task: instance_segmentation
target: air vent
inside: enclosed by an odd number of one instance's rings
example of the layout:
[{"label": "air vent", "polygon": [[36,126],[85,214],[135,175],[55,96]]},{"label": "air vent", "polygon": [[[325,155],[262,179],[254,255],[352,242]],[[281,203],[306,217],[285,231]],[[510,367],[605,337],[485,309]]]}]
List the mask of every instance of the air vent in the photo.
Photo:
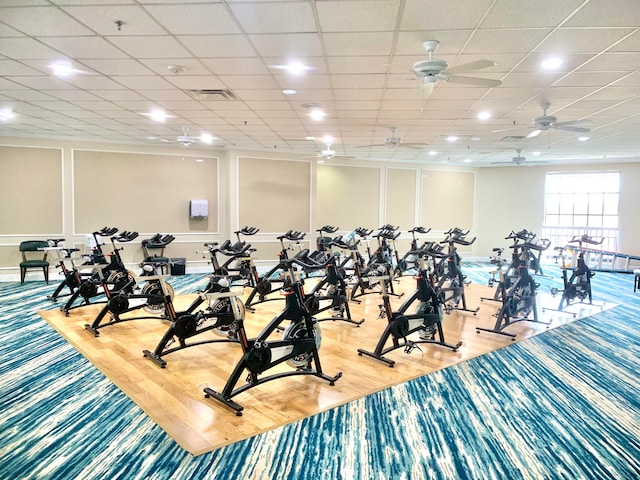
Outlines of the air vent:
[{"label": "air vent", "polygon": [[504,142],[509,142],[518,141],[522,140],[526,138],[525,136],[507,136],[505,137],[504,137],[499,141]]},{"label": "air vent", "polygon": [[186,92],[195,99],[200,101],[233,100],[237,100],[237,98],[233,92],[229,90],[225,89],[203,89],[201,90],[187,90]]}]

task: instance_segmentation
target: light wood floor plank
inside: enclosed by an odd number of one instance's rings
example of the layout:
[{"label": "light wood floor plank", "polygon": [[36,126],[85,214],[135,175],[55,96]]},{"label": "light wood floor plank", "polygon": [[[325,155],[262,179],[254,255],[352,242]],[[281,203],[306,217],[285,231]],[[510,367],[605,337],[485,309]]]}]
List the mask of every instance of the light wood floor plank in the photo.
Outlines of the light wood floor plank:
[{"label": "light wood floor plank", "polygon": [[[365,323],[359,326],[337,321],[322,322],[322,343],[320,354],[323,371],[330,376],[341,370],[344,375],[333,386],[314,376],[294,376],[266,383],[233,398],[245,407],[241,417],[215,400],[204,398],[203,388],[209,387],[220,392],[241,353],[240,345],[228,343],[209,344],[186,349],[166,356],[167,367],[163,370],[142,355],[144,349],[153,350],[169,325],[165,320],[139,320],[117,324],[101,329],[101,335],[96,338],[84,328],[84,324],[92,322],[101,307],[89,306],[73,310],[68,317],[56,309],[38,313],[141,408],[182,447],[195,456],[354,400],[369,394],[483,354],[512,343],[509,338],[489,333],[476,333],[475,326],[493,327],[497,304],[480,301],[480,297],[492,296],[493,290],[489,287],[473,284],[465,289],[469,307],[481,307],[477,315],[460,312],[445,315],[443,322],[446,340],[451,343],[464,342],[457,352],[438,346],[422,344],[410,354],[405,354],[401,348],[386,355],[397,362],[394,368],[368,357],[358,355],[357,348],[373,350],[387,322],[378,318],[380,299],[378,294],[362,296],[362,304],[350,303],[353,319],[366,318]],[[270,302],[257,305],[255,313],[247,312],[245,323],[250,336],[255,336],[282,308],[284,302]],[[544,325],[521,322],[507,328],[521,340],[546,330]],[[572,320],[571,315],[546,312],[541,316],[554,327]],[[396,291],[411,293],[414,287],[412,277],[402,277]],[[176,297],[176,311],[183,309],[193,300],[194,294]],[[595,308],[586,306],[578,311],[578,317],[587,315]],[[398,307],[404,299],[392,297],[392,303]],[[275,370],[286,371],[291,368],[282,364]],[[558,299],[549,299],[549,305],[557,304]]]}]

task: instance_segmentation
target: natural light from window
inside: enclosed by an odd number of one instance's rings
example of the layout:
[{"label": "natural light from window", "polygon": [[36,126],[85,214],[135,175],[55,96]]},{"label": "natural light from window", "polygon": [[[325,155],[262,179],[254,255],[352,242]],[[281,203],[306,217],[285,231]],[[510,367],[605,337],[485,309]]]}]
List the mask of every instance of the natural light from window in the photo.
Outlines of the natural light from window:
[{"label": "natural light from window", "polygon": [[618,221],[620,172],[590,172],[588,173],[547,173],[545,180],[545,208],[542,237],[551,239],[552,245],[562,247],[575,236],[588,235],[598,240],[604,238],[601,248],[606,251],[617,252],[619,226]]}]

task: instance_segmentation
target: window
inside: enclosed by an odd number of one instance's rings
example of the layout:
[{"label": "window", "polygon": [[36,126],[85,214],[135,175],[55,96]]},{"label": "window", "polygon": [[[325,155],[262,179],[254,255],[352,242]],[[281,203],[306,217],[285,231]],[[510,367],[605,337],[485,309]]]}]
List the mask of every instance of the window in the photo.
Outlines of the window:
[{"label": "window", "polygon": [[602,250],[616,252],[618,241],[618,213],[620,176],[618,172],[591,172],[587,173],[547,173],[545,180],[545,206],[542,236],[550,239],[554,246],[563,246],[575,236],[589,235],[597,239],[603,238]]}]

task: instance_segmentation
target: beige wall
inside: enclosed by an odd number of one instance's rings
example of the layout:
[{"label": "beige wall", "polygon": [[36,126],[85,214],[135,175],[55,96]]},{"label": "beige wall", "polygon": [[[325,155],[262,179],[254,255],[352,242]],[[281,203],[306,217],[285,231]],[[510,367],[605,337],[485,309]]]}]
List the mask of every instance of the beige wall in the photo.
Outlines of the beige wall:
[{"label": "beige wall", "polygon": [[640,164],[636,163],[614,164],[570,165],[556,166],[544,165],[496,168],[482,168],[477,170],[476,221],[478,239],[476,253],[480,256],[489,256],[493,247],[505,247],[509,244],[504,238],[512,230],[527,229],[534,232],[540,232],[544,211],[544,185],[546,172],[557,171],[619,171],[621,175],[619,219],[621,231],[619,251],[629,255],[640,255],[640,223],[637,212],[637,207],[640,203],[640,191],[637,186],[640,182]]},{"label": "beige wall", "polygon": [[[191,267],[209,268],[202,252],[204,242],[235,238],[233,232],[245,225],[259,227],[260,233],[248,239],[258,250],[256,256],[260,262],[271,262],[280,247],[276,237],[289,229],[309,232],[303,247],[312,249],[316,228],[325,224],[337,225],[343,233],[361,225],[375,229],[385,223],[399,225],[404,233],[398,243],[404,249],[410,238],[407,229],[419,225],[433,229],[428,239],[441,239],[443,231],[455,226],[471,230],[478,239],[466,257],[488,257],[495,246],[505,246],[504,237],[513,229],[540,230],[544,201],[544,176],[547,171],[561,169],[548,166],[440,169],[436,166],[341,160],[316,165],[315,160],[293,155],[262,152],[182,149],[175,147],[128,146],[61,141],[0,138],[1,189],[0,274],[16,274],[19,257],[17,246],[21,240],[65,237],[68,245],[84,246],[87,233],[108,224],[140,232],[140,240],[155,233],[171,233],[177,237],[165,253],[171,257],[186,257]],[[563,170],[618,170],[622,173],[620,216],[621,236],[620,251],[640,256],[640,223],[637,219],[636,208],[640,201],[640,163],[562,167]],[[188,219],[187,207],[190,198],[209,199],[209,218],[205,221]],[[124,256],[128,264],[141,261],[142,252],[138,241],[126,246]]]}]

